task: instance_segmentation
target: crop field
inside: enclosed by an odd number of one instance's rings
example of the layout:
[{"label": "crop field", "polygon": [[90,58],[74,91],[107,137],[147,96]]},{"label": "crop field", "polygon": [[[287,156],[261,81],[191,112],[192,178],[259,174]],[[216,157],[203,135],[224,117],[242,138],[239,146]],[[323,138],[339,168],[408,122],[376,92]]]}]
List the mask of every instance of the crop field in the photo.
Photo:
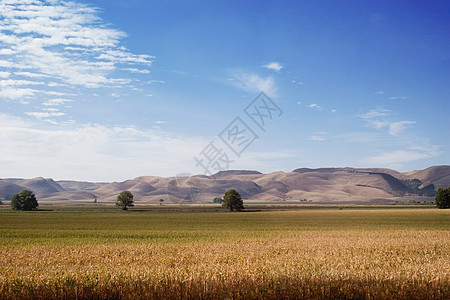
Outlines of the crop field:
[{"label": "crop field", "polygon": [[337,209],[274,211],[231,213],[220,211],[100,211],[45,211],[16,213],[0,211],[0,299],[420,299],[450,299],[450,210],[415,209]]}]

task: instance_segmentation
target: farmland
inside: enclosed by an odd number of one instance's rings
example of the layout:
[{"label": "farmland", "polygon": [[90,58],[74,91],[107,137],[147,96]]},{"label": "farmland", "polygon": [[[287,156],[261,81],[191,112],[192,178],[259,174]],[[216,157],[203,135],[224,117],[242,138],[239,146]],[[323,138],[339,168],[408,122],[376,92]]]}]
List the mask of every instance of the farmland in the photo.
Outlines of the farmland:
[{"label": "farmland", "polygon": [[93,211],[46,211],[22,213],[0,211],[0,299],[159,299],[163,298],[180,299],[244,299],[254,298],[267,299],[288,298],[399,299],[450,298],[450,211],[433,209],[328,209],[266,211],[235,213],[193,210]]}]

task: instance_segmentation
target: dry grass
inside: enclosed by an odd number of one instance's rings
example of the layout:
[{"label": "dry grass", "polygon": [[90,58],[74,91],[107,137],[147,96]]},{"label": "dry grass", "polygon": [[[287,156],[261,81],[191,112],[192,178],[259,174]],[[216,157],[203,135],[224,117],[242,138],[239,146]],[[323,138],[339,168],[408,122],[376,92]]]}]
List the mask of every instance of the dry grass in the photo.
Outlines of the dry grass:
[{"label": "dry grass", "polygon": [[[110,223],[94,226],[102,220],[120,220],[116,225],[127,228],[123,221],[129,220],[132,228],[114,232],[132,234],[130,239],[94,239],[92,235],[85,238],[85,245],[72,235],[51,245],[45,245],[58,231],[54,230],[37,238],[19,234],[14,237],[23,241],[13,244],[11,234],[26,217],[33,223],[33,214],[6,214],[0,215],[9,234],[0,247],[0,299],[223,299],[227,298],[240,299],[330,299],[450,299],[450,213],[434,210],[410,210],[406,211],[329,211],[319,212],[303,211],[230,214],[214,213],[186,214],[160,214],[144,213],[131,215],[104,213],[78,215],[90,219],[93,230],[108,231]],[[73,230],[85,234],[75,214],[62,214],[67,223],[61,224],[63,232],[72,222]],[[139,238],[138,228],[143,236],[156,230],[165,234],[167,239]],[[33,229],[39,232],[55,225],[56,221]],[[204,224],[206,235],[193,234]],[[164,219],[171,223],[164,229],[158,227]],[[142,221],[144,228],[140,228],[136,218]],[[179,238],[185,232],[189,238]]]}]

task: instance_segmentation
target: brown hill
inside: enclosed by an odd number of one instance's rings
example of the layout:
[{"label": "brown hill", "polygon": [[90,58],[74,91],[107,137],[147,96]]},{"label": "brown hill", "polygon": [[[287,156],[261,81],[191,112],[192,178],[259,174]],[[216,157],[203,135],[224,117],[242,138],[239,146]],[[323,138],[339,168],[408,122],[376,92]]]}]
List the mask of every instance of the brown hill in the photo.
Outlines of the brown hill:
[{"label": "brown hill", "polygon": [[427,168],[423,170],[417,170],[406,173],[402,173],[410,179],[418,179],[422,182],[424,186],[431,184],[435,185],[436,189],[441,188],[445,188],[450,186],[450,165],[445,165],[443,166],[434,166]]},{"label": "brown hill", "polygon": [[12,197],[14,195],[20,192],[20,191],[24,188],[16,184],[7,182],[1,182],[0,180],[0,199],[6,200],[10,200]]},{"label": "brown hill", "polygon": [[[17,185],[23,189],[27,189],[33,192],[38,196],[42,197],[47,196],[51,194],[65,191],[66,190],[62,187],[52,179],[46,179],[42,177],[37,177],[30,179],[0,179],[0,182]],[[0,186],[0,195],[3,189]]]},{"label": "brown hill", "polygon": [[121,191],[128,190],[134,194],[136,203],[159,203],[161,198],[166,203],[210,203],[216,197],[222,197],[226,190],[233,188],[238,190],[246,201],[263,202],[283,201],[294,203],[308,202],[319,203],[359,203],[368,202],[372,203],[416,200],[417,201],[432,201],[432,196],[437,188],[450,186],[450,166],[434,166],[426,169],[404,173],[400,173],[394,170],[375,168],[324,168],[314,169],[302,168],[289,172],[277,172],[265,174],[256,171],[236,170],[222,171],[210,176],[203,175],[170,177],[143,176],[121,182],[103,183],[97,183],[70,181],[62,181],[56,182],[51,179],[38,178],[30,179],[0,179],[0,197],[4,197],[15,193],[24,187],[30,189],[36,193],[40,201],[65,202],[79,201],[92,202],[95,197],[98,201],[112,203]]},{"label": "brown hill", "polygon": [[20,185],[34,192],[36,195],[43,196],[49,195],[53,193],[62,192],[66,190],[63,188],[52,179],[47,179],[40,177],[39,177],[31,179],[25,180],[24,181],[20,183]]},{"label": "brown hill", "polygon": [[108,183],[88,182],[73,181],[65,180],[59,180],[57,181],[56,181],[59,185],[67,191],[91,191],[97,189]]}]

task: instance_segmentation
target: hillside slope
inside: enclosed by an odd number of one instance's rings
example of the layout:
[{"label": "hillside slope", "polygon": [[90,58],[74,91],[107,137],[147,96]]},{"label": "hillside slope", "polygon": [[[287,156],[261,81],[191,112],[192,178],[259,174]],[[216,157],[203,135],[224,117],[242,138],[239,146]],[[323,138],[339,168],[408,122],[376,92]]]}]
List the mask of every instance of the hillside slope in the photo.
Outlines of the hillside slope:
[{"label": "hillside slope", "polygon": [[438,188],[450,186],[450,166],[434,166],[426,169],[402,173],[390,169],[370,168],[322,168],[316,169],[302,168],[296,169],[291,172],[276,172],[268,174],[264,174],[257,171],[235,170],[222,171],[210,176],[200,175],[180,177],[169,177],[143,176],[121,182],[103,183],[97,183],[70,181],[56,181],[40,177],[31,179],[0,179],[0,199],[6,199],[24,188],[32,190],[37,196],[40,201],[63,202],[93,202],[95,198],[100,202],[113,203],[120,191],[129,190],[134,194],[136,203],[159,203],[161,198],[166,203],[188,204],[193,203],[210,203],[216,197],[221,197],[230,187],[238,190],[246,201],[263,202],[278,202],[283,201],[293,203],[309,202],[318,203],[386,203],[400,201],[433,201],[432,197]]}]

